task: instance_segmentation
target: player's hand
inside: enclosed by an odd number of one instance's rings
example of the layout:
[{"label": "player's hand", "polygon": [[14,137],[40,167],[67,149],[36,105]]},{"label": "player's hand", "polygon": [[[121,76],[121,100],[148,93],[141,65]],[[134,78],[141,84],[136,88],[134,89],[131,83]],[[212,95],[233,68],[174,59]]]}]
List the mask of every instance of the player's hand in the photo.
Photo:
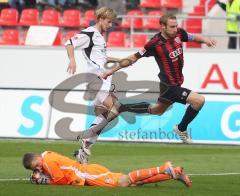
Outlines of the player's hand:
[{"label": "player's hand", "polygon": [[74,59],[71,59],[68,66],[67,71],[69,74],[74,74],[76,71],[76,63]]},{"label": "player's hand", "polygon": [[208,39],[206,42],[206,45],[209,47],[215,47],[216,45],[216,40],[212,39]]},{"label": "player's hand", "polygon": [[107,78],[113,74],[112,70],[109,70],[99,75],[99,77],[106,80]]},{"label": "player's hand", "polygon": [[51,179],[51,177],[43,173],[42,171],[38,170],[34,170],[30,177],[30,182],[33,184],[49,184],[49,183]]}]

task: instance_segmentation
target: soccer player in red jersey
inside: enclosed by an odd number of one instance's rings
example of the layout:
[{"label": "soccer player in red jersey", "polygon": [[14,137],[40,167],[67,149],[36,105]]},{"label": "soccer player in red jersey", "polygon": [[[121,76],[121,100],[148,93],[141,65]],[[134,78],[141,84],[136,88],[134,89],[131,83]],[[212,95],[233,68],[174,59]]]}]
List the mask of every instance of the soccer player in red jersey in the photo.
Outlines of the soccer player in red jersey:
[{"label": "soccer player in red jersey", "polygon": [[[200,35],[190,34],[183,29],[178,27],[177,18],[171,14],[165,14],[160,19],[161,31],[157,34],[140,50],[136,53],[127,57],[128,61],[123,61],[116,66],[102,74],[101,78],[105,79],[120,69],[127,67],[141,58],[153,56],[158,64],[160,71],[158,75],[160,79],[160,94],[157,103],[154,105],[146,107],[146,112],[152,114],[163,114],[173,103],[177,102],[183,104],[189,104],[185,113],[180,123],[174,127],[174,131],[178,134],[183,143],[191,143],[191,139],[187,131],[188,124],[195,118],[202,107],[203,107],[205,100],[203,96],[186,88],[181,87],[184,80],[182,71],[184,63],[183,52],[183,42],[196,42],[205,44],[210,47],[214,47],[216,44],[215,40],[206,38]],[[131,111],[131,104],[125,105],[127,111]],[[131,112],[136,112],[134,106]]]}]

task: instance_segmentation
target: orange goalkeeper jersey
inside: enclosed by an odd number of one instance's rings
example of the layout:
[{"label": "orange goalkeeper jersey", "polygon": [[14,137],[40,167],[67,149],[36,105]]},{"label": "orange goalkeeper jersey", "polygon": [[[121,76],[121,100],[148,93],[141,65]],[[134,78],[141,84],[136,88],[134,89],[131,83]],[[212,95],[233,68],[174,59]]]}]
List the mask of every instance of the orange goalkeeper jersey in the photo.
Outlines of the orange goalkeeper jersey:
[{"label": "orange goalkeeper jersey", "polygon": [[122,173],[114,173],[110,171],[106,168],[100,165],[96,164],[81,164],[78,162],[67,157],[51,151],[46,151],[42,153],[43,163],[43,167],[44,173],[48,174],[52,179],[49,184],[55,184],[74,185],[78,185],[103,186],[114,187],[118,185],[118,180]]}]

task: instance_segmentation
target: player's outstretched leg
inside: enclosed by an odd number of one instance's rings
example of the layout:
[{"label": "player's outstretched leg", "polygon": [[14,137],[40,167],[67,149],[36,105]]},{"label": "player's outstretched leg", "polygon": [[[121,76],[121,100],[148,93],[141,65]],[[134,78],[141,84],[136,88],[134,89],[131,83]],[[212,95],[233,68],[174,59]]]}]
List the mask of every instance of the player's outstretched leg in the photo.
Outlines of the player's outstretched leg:
[{"label": "player's outstretched leg", "polygon": [[[164,174],[160,176],[157,177],[159,178],[155,178],[156,182],[169,179],[176,179],[176,175],[175,171],[171,162],[166,162],[166,163],[159,167],[145,169],[141,169],[130,172],[128,175],[132,184],[143,184],[143,182],[148,183],[152,183],[153,177],[158,175],[160,174]],[[152,182],[147,182],[147,180],[148,179]],[[167,175],[168,177],[165,176]]]},{"label": "player's outstretched leg", "polygon": [[139,102],[141,103],[125,104],[121,104],[120,109],[119,107],[119,112],[126,112],[141,113],[149,113],[149,108],[150,104],[146,102]]},{"label": "player's outstretched leg", "polygon": [[183,183],[185,186],[190,187],[192,186],[192,182],[189,176],[187,176],[184,172],[182,167],[180,166],[176,166],[178,167],[174,168],[175,172],[177,176],[176,180],[177,180]]},{"label": "player's outstretched leg", "polygon": [[186,102],[189,104],[190,104],[187,108],[187,109],[180,123],[173,128],[174,130],[179,136],[183,143],[190,143],[192,142],[187,132],[187,128],[188,126],[194,119],[196,117],[203,106],[205,101],[205,98],[201,95],[192,91],[191,92],[187,98]]}]

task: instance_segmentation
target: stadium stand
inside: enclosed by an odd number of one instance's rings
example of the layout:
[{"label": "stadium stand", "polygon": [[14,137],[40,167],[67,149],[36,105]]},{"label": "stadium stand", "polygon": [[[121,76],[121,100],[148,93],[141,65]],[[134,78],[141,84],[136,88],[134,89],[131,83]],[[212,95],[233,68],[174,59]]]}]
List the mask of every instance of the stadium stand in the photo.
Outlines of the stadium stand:
[{"label": "stadium stand", "polygon": [[140,4],[139,5],[140,8],[155,8],[156,9],[161,7],[161,0],[142,0]]},{"label": "stadium stand", "polygon": [[24,9],[21,14],[20,20],[19,21],[19,25],[24,26],[38,25],[39,23],[39,11],[36,9]]},{"label": "stadium stand", "polygon": [[[108,37],[108,47],[124,47],[127,45],[137,47],[143,43],[144,43],[145,37],[149,37],[158,32],[160,27],[158,18],[170,9],[175,9],[179,10],[178,14],[184,17],[179,19],[180,24],[190,33],[202,33],[203,22],[201,17],[205,16],[205,4],[207,0],[191,1],[193,0],[142,0],[134,10],[129,10],[125,15],[121,15],[119,21],[120,25],[114,26],[114,31],[123,31],[123,33],[117,33],[119,40],[114,41],[114,38]],[[73,34],[90,25],[94,24],[95,20],[95,10],[92,9],[88,10],[80,10],[79,7],[68,8],[61,12],[54,9],[45,9],[40,12],[37,8],[25,9],[22,12],[19,20],[19,13],[16,9],[8,8],[2,9],[0,16],[0,26],[12,26],[17,30],[25,32],[27,26],[35,25],[58,26],[60,29],[61,36],[57,36],[57,40],[55,40],[54,45],[61,45],[71,33]],[[187,48],[201,48],[200,44],[186,43]],[[216,0],[211,0],[207,10],[209,10],[216,4]],[[133,43],[129,45],[129,41],[122,41],[122,37],[126,38],[130,37]],[[131,30],[131,20],[133,20],[133,27]],[[140,36],[143,40],[137,38]],[[70,32],[68,28],[72,28]],[[110,32],[109,36],[113,36]],[[135,19],[134,16],[138,16]],[[143,35],[149,35],[147,36],[141,36]]]},{"label": "stadium stand", "polygon": [[93,23],[96,19],[95,12],[94,10],[88,10],[84,12],[83,20],[81,24],[81,27],[85,27],[89,26],[92,21]]},{"label": "stadium stand", "polygon": [[114,32],[110,32],[108,36],[107,45],[109,47],[125,47],[126,45],[126,40],[127,36],[125,32],[121,31],[112,31]]},{"label": "stadium stand", "polygon": [[17,26],[18,24],[18,20],[19,14],[17,9],[11,8],[4,8],[6,9],[2,9],[0,17],[0,25],[3,26]]},{"label": "stadium stand", "polygon": [[41,25],[54,26],[60,26],[60,19],[61,13],[58,11],[54,9],[46,9],[48,10],[44,10],[42,14]]},{"label": "stadium stand", "polygon": [[144,46],[147,42],[148,40],[148,36],[146,35],[133,35],[132,37],[133,43],[133,47],[139,48]]},{"label": "stadium stand", "polygon": [[0,39],[0,44],[3,45],[19,45],[20,43],[20,31],[15,29],[6,29],[8,30],[4,30],[2,36],[1,41]]},{"label": "stadium stand", "polygon": [[161,3],[161,7],[168,8],[172,8],[181,9],[183,5],[183,4],[182,0],[162,0]]},{"label": "stadium stand", "polygon": [[144,13],[142,11],[138,10],[132,10],[127,12],[127,17],[122,19],[122,22],[121,27],[124,28],[130,28],[131,26],[131,19],[133,23],[133,27],[139,29],[143,28],[143,18],[130,18],[133,16],[144,16]]},{"label": "stadium stand", "polygon": [[81,19],[81,12],[78,10],[70,9],[72,10],[66,10],[63,12],[63,16],[61,26],[66,27],[80,27],[81,25],[80,21]]},{"label": "stadium stand", "polygon": [[163,15],[164,13],[162,11],[156,10],[158,11],[151,11],[146,15],[150,17],[155,17],[153,18],[146,18],[144,24],[144,26],[143,27],[147,29],[159,29],[160,27],[159,21],[159,17]]}]

